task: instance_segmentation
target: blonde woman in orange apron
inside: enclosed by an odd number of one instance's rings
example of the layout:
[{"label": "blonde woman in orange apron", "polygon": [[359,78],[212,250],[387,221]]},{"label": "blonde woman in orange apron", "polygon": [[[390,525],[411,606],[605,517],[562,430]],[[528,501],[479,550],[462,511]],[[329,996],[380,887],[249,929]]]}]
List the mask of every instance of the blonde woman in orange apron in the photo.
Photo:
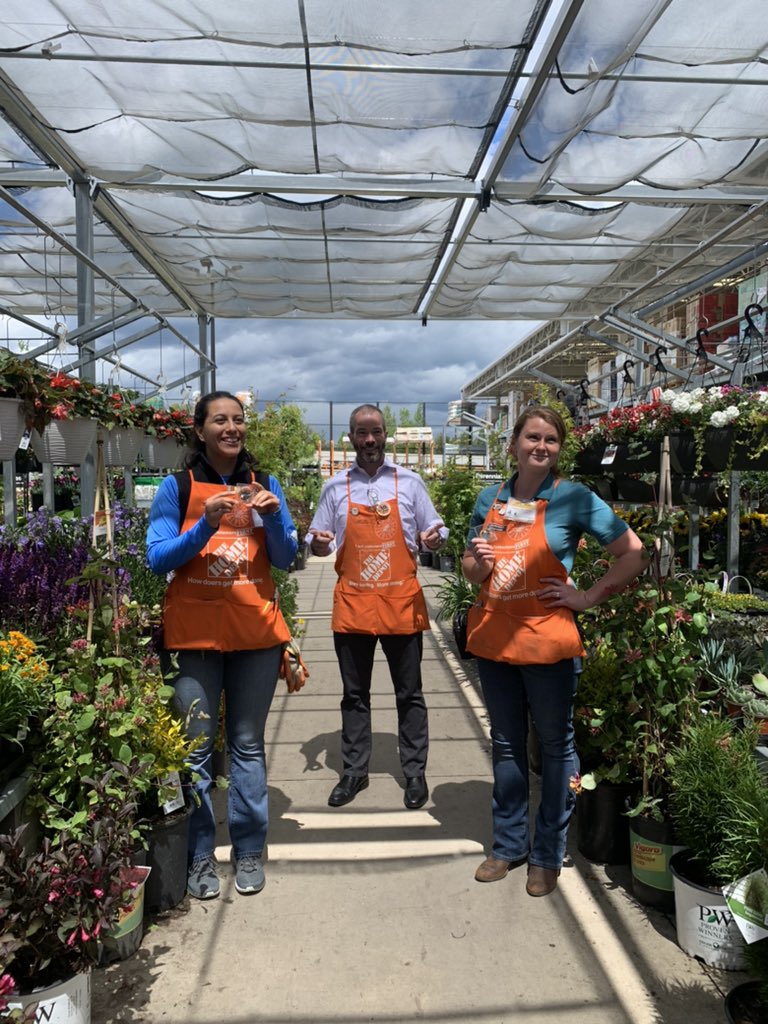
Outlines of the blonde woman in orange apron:
[{"label": "blonde woman in orange apron", "polygon": [[[297,554],[297,534],[277,479],[256,471],[244,446],[245,418],[241,401],[227,392],[217,391],[201,397],[194,410],[195,450],[187,459],[187,469],[164,478],[152,505],[147,541],[149,566],[158,574],[172,574],[164,605],[164,642],[166,650],[176,652],[179,675],[174,679],[175,703],[188,722],[189,734],[203,739],[189,760],[195,783],[189,835],[187,892],[199,899],[213,899],[221,893],[215,856],[216,824],[211,800],[213,747],[218,726],[220,699],[225,694],[226,732],[230,756],[230,784],[228,790],[228,822],[237,892],[254,895],[265,885],[262,857],[268,822],[267,782],[264,737],[266,721],[281,667],[283,644],[291,638],[279,606],[269,566],[287,569]],[[301,688],[288,678],[289,691]]]},{"label": "blonde woman in orange apron", "polygon": [[404,807],[412,810],[423,806],[428,798],[426,771],[428,748],[428,720],[421,679],[422,632],[430,627],[426,607],[417,576],[417,550],[437,550],[449,535],[433,506],[420,475],[397,465],[385,458],[386,430],[382,414],[375,406],[363,405],[352,411],[349,436],[356,453],[355,466],[336,475],[325,484],[309,532],[312,553],[322,556],[336,550],[337,583],[334,594],[332,626],[343,685],[342,714],[342,777],[329,796],[328,804],[336,808],[350,803],[369,782],[368,773],[372,747],[370,692],[375,648],[380,643],[386,657],[396,697],[400,762],[405,779]]},{"label": "blonde woman in orange apron", "polygon": [[[583,649],[574,616],[616,594],[645,569],[647,561],[640,539],[600,498],[582,484],[559,478],[556,466],[567,428],[558,412],[545,406],[528,406],[514,425],[509,451],[518,468],[508,482],[482,490],[475,505],[462,566],[465,578],[481,585],[480,596],[468,615],[468,649],[476,656],[491,728],[494,785],[492,798],[493,842],[491,852],[475,872],[478,882],[500,881],[512,867],[528,863],[527,892],[532,896],[545,896],[555,890],[565,852],[567,832],[575,797],[568,783],[580,768],[574,745],[573,704]],[[580,538],[584,533],[594,536],[614,559],[603,577],[587,591],[578,591],[568,579]],[[529,836],[529,790],[527,740],[529,710],[542,747],[541,794],[533,836]]]}]

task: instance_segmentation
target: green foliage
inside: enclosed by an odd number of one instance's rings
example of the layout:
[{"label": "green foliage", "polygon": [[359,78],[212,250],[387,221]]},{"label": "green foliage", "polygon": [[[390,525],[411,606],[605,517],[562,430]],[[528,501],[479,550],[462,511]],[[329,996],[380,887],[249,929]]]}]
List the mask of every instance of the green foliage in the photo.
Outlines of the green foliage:
[{"label": "green foliage", "polygon": [[279,598],[280,608],[287,625],[293,637],[298,638],[303,630],[303,622],[297,618],[298,583],[294,576],[287,571],[282,570],[272,567],[271,572]]},{"label": "green foliage", "polygon": [[[658,549],[653,546],[654,558],[651,572],[581,618],[588,651],[604,647],[614,655],[618,673],[616,684],[617,715],[612,722],[621,724],[621,707],[626,713],[622,735],[611,752],[624,777],[641,779],[641,797],[631,813],[649,813],[661,818],[665,817],[671,755],[688,723],[700,714],[702,701],[707,695],[702,691],[699,668],[699,638],[706,634],[708,626],[708,593],[687,578],[675,574],[673,561],[664,574]],[[580,563],[571,574],[582,589],[604,572],[604,563]],[[658,530],[663,533],[666,524],[661,523]]]},{"label": "green foliage", "polygon": [[481,484],[475,473],[457,466],[454,461],[449,461],[441,475],[433,479],[430,484],[430,493],[434,504],[449,531],[449,538],[443,553],[454,557],[457,566],[465,549],[470,519]]},{"label": "green foliage", "polygon": [[452,574],[444,576],[438,590],[438,619],[452,620],[455,614],[460,611],[466,610],[474,604],[480,589],[479,585],[469,582],[457,566]]},{"label": "green foliage", "polygon": [[570,411],[563,401],[553,395],[551,387],[541,381],[533,386],[533,397],[536,403],[553,409],[561,416],[565,424],[567,433],[558,458],[558,469],[562,475],[567,476],[571,473],[575,462],[576,455],[582,446],[581,442],[574,432],[575,425]]},{"label": "green foliage", "polygon": [[619,783],[639,781],[639,777],[636,761],[637,744],[642,727],[642,719],[637,702],[622,684],[622,664],[614,647],[606,643],[600,643],[588,649],[579,681],[574,712],[574,726],[577,748],[582,768],[581,785],[583,789],[594,789],[599,781]]},{"label": "green foliage", "polygon": [[259,469],[275,476],[283,486],[290,481],[292,472],[302,466],[313,458],[318,437],[304,422],[301,411],[297,405],[269,402],[261,414],[253,414],[248,417],[246,435],[246,447],[253,457]]},{"label": "green foliage", "polygon": [[691,858],[703,866],[717,885],[727,884],[765,865],[768,848],[768,783],[754,755],[757,735],[753,728],[736,729],[732,721],[712,715],[698,715],[681,734],[679,745],[671,752],[669,773],[670,783],[669,807],[676,834]]},{"label": "green foliage", "polygon": [[[142,608],[116,597],[113,562],[94,551],[81,576],[93,592],[93,611],[80,611],[73,620],[72,633],[78,633],[78,624],[86,635],[72,638],[66,647],[52,654],[54,695],[39,729],[28,741],[34,790],[30,800],[38,814],[43,829],[52,835],[64,830],[78,839],[97,808],[95,790],[82,789],[82,777],[100,778],[120,763],[133,788],[125,797],[154,813],[176,790],[162,778],[168,770],[183,772],[194,741],[187,741],[178,727],[169,726],[175,717],[170,706],[174,690],[164,683],[156,655],[149,650],[149,637],[137,635],[145,626]],[[174,741],[177,760],[169,764]]]}]

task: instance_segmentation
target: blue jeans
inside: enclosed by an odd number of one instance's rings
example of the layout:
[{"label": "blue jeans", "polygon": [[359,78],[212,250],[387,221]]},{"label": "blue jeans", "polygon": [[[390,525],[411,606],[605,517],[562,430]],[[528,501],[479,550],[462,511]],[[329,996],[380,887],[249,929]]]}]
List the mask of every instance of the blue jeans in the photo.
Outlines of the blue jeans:
[{"label": "blue jeans", "polygon": [[282,647],[278,645],[269,649],[230,652],[183,650],[178,652],[179,675],[174,682],[175,692],[174,703],[186,721],[187,732],[191,737],[204,736],[204,742],[190,756],[189,767],[197,777],[193,784],[195,798],[190,822],[189,861],[193,862],[214,854],[216,826],[211,797],[212,779],[212,756],[218,723],[221,694],[225,695],[225,727],[230,756],[230,778],[228,792],[228,827],[235,858],[249,855],[262,856],[268,826],[268,802],[264,735],[267,716],[275,691]]},{"label": "blue jeans", "polygon": [[[579,763],[574,744],[573,713],[574,696],[578,679],[575,659],[566,659],[551,665],[520,666],[478,658],[479,675],[490,719],[494,784],[492,803],[493,825],[493,856],[508,861],[517,861],[527,856],[530,864],[558,870],[564,858],[568,825],[575,802],[575,795],[569,784],[570,778],[579,771]],[[529,775],[527,745],[529,707],[540,741],[542,759],[541,780],[541,799],[536,816],[533,844],[529,837]]]}]

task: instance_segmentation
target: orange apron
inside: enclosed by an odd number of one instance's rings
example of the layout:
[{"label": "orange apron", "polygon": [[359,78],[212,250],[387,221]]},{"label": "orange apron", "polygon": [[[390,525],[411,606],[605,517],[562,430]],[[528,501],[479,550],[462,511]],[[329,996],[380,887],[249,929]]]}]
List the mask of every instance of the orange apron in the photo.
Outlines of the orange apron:
[{"label": "orange apron", "polygon": [[566,582],[569,573],[551,551],[545,534],[545,515],[547,501],[542,499],[530,504],[532,514],[528,514],[524,503],[514,503],[522,518],[516,521],[504,518],[504,506],[499,507],[498,497],[501,487],[485,519],[484,528],[492,530],[495,562],[491,575],[483,582],[477,602],[468,612],[468,651],[482,658],[514,664],[552,664],[584,653],[572,611],[567,608],[549,608],[534,595],[542,588],[541,577],[555,577]]},{"label": "orange apron", "polygon": [[348,508],[344,541],[337,554],[335,565],[338,578],[334,593],[332,626],[333,632],[383,635],[406,635],[430,629],[424,597],[417,579],[416,557],[406,545],[398,511],[397,476],[395,471],[395,498],[372,507],[352,502],[349,473],[347,477]]},{"label": "orange apron", "polygon": [[[263,649],[287,642],[291,636],[280,610],[267,554],[264,528],[253,526],[251,509],[239,501],[231,511],[223,516],[218,530],[200,552],[176,571],[167,591],[164,610],[164,642],[167,649],[193,649],[226,651]],[[222,491],[224,485],[199,482],[192,478],[190,496],[181,532],[191,529],[204,513],[204,505],[207,498]]]}]

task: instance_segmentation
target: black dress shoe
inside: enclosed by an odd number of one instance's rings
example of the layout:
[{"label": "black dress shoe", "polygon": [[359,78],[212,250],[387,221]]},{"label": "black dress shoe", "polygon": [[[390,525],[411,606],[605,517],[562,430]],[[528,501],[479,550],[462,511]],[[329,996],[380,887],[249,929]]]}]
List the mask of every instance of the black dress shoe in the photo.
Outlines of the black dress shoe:
[{"label": "black dress shoe", "polygon": [[426,803],[429,795],[427,784],[424,776],[419,776],[406,779],[404,799],[404,804],[407,809],[419,809]]},{"label": "black dress shoe", "polygon": [[329,796],[328,805],[334,807],[344,806],[352,801],[358,792],[368,787],[369,783],[368,775],[356,777],[346,774],[344,774]]}]

